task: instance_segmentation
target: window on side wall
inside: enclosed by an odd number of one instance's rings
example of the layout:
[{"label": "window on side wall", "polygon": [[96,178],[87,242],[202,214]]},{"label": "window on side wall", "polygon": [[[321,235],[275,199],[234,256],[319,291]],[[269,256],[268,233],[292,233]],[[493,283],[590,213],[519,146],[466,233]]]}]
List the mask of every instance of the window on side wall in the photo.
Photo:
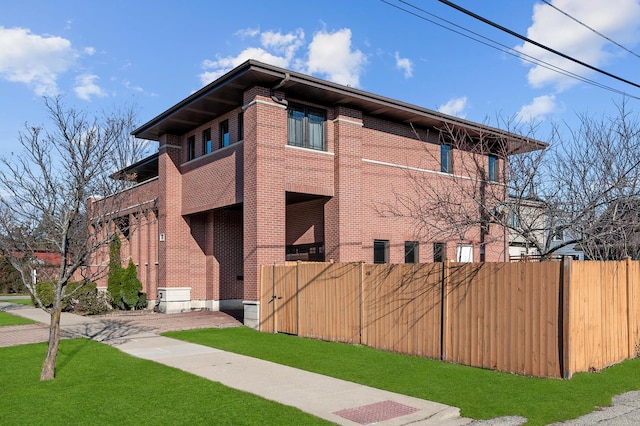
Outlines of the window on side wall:
[{"label": "window on side wall", "polygon": [[446,258],[446,248],[445,243],[441,242],[437,242],[433,243],[433,262],[444,262]]},{"label": "window on side wall", "polygon": [[389,240],[374,240],[373,246],[374,256],[374,264],[380,264],[389,263]]},{"label": "window on side wall", "polygon": [[441,172],[446,173],[452,173],[453,170],[452,165],[452,161],[451,146],[447,145],[441,145]]},{"label": "window on side wall", "polygon": [[195,158],[195,136],[189,136],[187,140],[187,161],[192,160]]},{"label": "window on side wall", "polygon": [[418,263],[418,249],[419,245],[417,241],[405,241],[404,250],[405,263]]},{"label": "window on side wall", "polygon": [[469,244],[457,244],[457,254],[456,258],[457,262],[463,262],[468,263],[473,262],[473,246]]},{"label": "window on side wall", "polygon": [[318,150],[326,150],[324,130],[325,116],[324,111],[308,107],[302,106],[290,105],[288,109],[288,145],[295,146]]},{"label": "window on side wall", "polygon": [[203,130],[202,134],[203,148],[203,153],[206,154],[211,153],[213,149],[212,145],[211,134],[211,129],[209,128],[204,130]]},{"label": "window on side wall", "polygon": [[493,155],[489,155],[488,160],[488,180],[494,182],[498,181],[498,176],[497,157]]},{"label": "window on side wall", "polygon": [[238,116],[237,129],[238,137],[238,141],[240,141],[244,140],[244,114],[242,111]]},{"label": "window on side wall", "polygon": [[220,131],[220,147],[224,147],[229,146],[230,142],[229,135],[229,124],[228,120],[225,120],[220,123],[219,127]]}]

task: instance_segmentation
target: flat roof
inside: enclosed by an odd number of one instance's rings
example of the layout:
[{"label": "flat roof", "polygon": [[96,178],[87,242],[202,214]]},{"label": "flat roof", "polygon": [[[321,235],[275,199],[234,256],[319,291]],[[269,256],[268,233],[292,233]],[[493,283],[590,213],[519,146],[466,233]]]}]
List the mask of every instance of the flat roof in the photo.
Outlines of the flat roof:
[{"label": "flat roof", "polygon": [[258,86],[269,88],[277,87],[291,98],[329,105],[340,105],[362,111],[366,115],[397,122],[412,123],[415,127],[430,128],[441,128],[446,125],[466,130],[471,136],[482,134],[509,141],[509,154],[543,149],[548,145],[540,141],[407,103],[284,69],[253,60],[248,60],[133,131],[132,134],[139,138],[157,141],[164,134],[182,135],[226,113],[230,110],[243,105],[244,92],[251,87]]}]

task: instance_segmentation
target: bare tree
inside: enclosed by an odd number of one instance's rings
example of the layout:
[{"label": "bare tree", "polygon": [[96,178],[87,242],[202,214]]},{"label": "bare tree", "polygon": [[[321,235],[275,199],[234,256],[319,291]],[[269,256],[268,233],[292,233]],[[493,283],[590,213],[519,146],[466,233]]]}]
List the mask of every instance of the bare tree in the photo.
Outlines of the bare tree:
[{"label": "bare tree", "polygon": [[512,132],[484,127],[474,128],[445,124],[442,128],[428,130],[436,133],[437,137],[421,137],[423,130],[413,129],[414,136],[421,140],[436,140],[441,146],[439,150],[425,145],[425,157],[431,157],[427,163],[441,165],[439,170],[415,170],[407,168],[406,173],[410,191],[396,192],[394,203],[376,206],[380,214],[412,219],[416,225],[417,237],[424,241],[454,241],[471,240],[479,242],[482,261],[486,246],[497,246],[504,250],[505,242],[505,231],[503,224],[508,220],[508,163],[510,156],[519,153],[535,152],[546,146],[538,141]]},{"label": "bare tree", "polygon": [[[572,128],[566,124],[554,125],[546,146],[535,139],[537,128],[523,128],[512,121],[502,122],[505,131],[470,131],[452,127],[439,128],[441,143],[446,144],[454,154],[452,171],[445,176],[435,177],[431,174],[407,172],[412,190],[409,194],[396,194],[395,205],[378,206],[381,214],[414,218],[419,234],[427,241],[463,238],[471,232],[480,235],[480,244],[496,243],[501,233],[487,231],[496,228],[506,230],[508,239],[514,244],[519,244],[546,259],[568,247],[584,251],[585,257],[593,259],[617,259],[627,256],[640,256],[640,173],[640,123],[623,99],[614,115],[597,118],[584,114],[579,116],[579,127]],[[487,159],[490,155],[498,159],[499,176],[491,176]]]},{"label": "bare tree", "polygon": [[[109,244],[112,224],[118,205],[127,201],[117,196],[122,184],[108,177],[121,166],[121,159],[117,154],[123,147],[123,136],[130,125],[133,114],[118,112],[94,118],[82,111],[66,107],[60,98],[47,98],[44,102],[52,127],[26,126],[26,130],[18,135],[22,152],[1,160],[0,181],[1,198],[0,203],[0,249],[4,255],[19,272],[24,285],[34,297],[37,305],[51,314],[48,348],[40,376],[41,381],[54,379],[60,336],[60,319],[64,300],[82,287],[67,286],[72,279],[86,282],[97,279],[105,270],[92,270],[92,276],[87,275],[86,261],[92,253]],[[52,308],[45,307],[36,290],[35,280],[36,256],[40,250],[59,255],[59,263],[55,268],[38,268],[38,280],[48,280],[53,283],[54,295]],[[91,197],[107,198],[110,202],[100,203],[101,210],[87,211],[87,200]]]}]

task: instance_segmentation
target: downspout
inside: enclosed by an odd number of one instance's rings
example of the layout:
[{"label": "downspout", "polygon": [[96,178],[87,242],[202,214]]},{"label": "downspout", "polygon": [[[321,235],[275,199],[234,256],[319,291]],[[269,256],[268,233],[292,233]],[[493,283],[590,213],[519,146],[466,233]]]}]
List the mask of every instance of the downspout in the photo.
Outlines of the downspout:
[{"label": "downspout", "polygon": [[284,78],[276,85],[270,89],[270,91],[271,99],[275,102],[282,105],[287,106],[288,106],[288,101],[281,97],[276,96],[275,97],[274,92],[285,85],[290,79],[290,75],[287,71]]}]

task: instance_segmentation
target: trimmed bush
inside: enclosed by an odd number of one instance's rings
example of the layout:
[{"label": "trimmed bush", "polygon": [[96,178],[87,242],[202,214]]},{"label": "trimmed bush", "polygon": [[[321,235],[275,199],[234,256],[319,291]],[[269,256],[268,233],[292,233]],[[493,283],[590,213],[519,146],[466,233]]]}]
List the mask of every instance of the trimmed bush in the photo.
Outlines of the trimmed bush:
[{"label": "trimmed bush", "polygon": [[143,309],[147,307],[147,303],[146,294],[141,292],[142,288],[142,284],[137,277],[137,269],[131,258],[129,261],[127,268],[122,268],[120,251],[121,247],[121,243],[117,234],[114,234],[109,249],[109,263],[108,286],[108,291],[111,297],[111,302],[113,306],[122,310]]},{"label": "trimmed bush", "polygon": [[[127,268],[123,268],[115,269],[110,275],[108,279],[108,290],[112,298],[112,303],[121,310],[142,309],[146,306],[146,295],[141,292],[142,288],[142,284],[137,277],[137,268],[130,258]],[[143,294],[145,297],[141,300]]]},{"label": "trimmed bush", "polygon": [[[75,291],[74,295],[63,297],[62,304],[63,310],[67,310],[72,300],[77,299],[83,295],[97,291],[95,282],[75,281],[69,281],[66,286],[65,291],[65,295]],[[46,308],[52,307],[55,295],[54,290],[56,283],[52,281],[44,281],[36,283],[36,292],[38,297]],[[36,304],[35,299],[32,294],[32,300],[35,306]],[[81,286],[81,290],[76,291]]]}]

